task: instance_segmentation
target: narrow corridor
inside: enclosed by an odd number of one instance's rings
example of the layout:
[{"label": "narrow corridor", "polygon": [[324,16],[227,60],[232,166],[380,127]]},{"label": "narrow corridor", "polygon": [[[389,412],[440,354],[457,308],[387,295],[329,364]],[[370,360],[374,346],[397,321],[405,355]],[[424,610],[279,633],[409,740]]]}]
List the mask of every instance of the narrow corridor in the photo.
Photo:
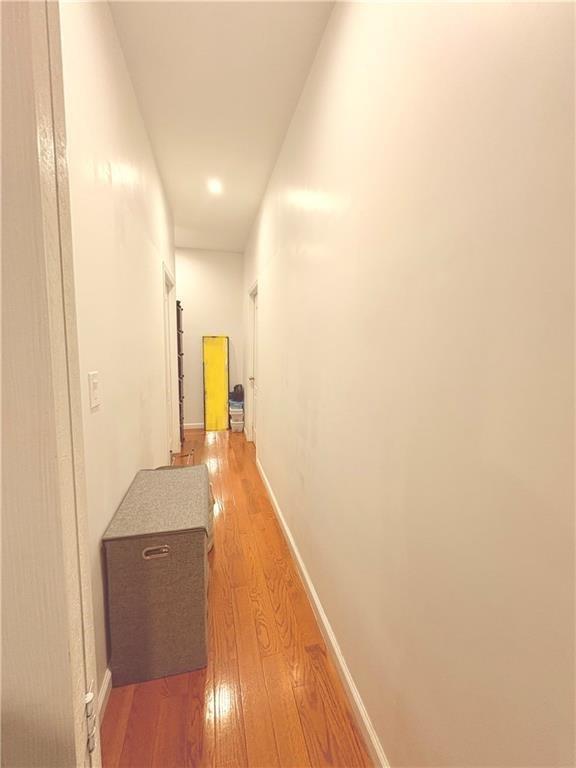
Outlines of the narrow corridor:
[{"label": "narrow corridor", "polygon": [[246,441],[244,435],[227,432],[212,433],[190,430],[176,463],[207,463],[218,508],[215,520],[215,546],[210,556],[211,574],[209,597],[210,625],[210,651],[208,668],[191,673],[113,689],[101,729],[104,768],[155,766],[252,766],[263,768],[274,766],[364,766],[372,764],[354,720],[341,684],[255,464],[254,446]]}]

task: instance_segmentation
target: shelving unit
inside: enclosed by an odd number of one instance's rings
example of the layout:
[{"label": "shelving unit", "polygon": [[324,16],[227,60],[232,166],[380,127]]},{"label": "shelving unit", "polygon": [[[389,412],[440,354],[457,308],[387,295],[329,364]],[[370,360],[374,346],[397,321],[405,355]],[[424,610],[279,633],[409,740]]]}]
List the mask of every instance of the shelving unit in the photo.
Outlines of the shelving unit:
[{"label": "shelving unit", "polygon": [[184,444],[184,383],[183,360],[184,356],[183,349],[183,310],[181,302],[177,300],[177,348],[178,370],[179,405],[180,443]]}]

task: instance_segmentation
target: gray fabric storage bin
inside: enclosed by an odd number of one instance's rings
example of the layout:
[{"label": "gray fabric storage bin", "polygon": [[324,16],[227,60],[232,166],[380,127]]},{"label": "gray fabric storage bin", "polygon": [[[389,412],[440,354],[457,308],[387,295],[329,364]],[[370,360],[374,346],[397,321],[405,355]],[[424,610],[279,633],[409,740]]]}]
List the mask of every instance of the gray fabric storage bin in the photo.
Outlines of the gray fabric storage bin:
[{"label": "gray fabric storage bin", "polygon": [[[189,493],[193,494],[198,501],[201,496],[201,503],[208,505],[207,515],[208,519],[207,527],[208,543],[208,552],[211,551],[213,544],[213,521],[215,501],[212,485],[209,481],[209,477],[207,468],[205,464],[191,466],[183,465],[168,465],[157,467],[156,470],[172,470],[179,471],[184,479],[183,485]],[[204,489],[208,487],[208,499],[205,498]]]},{"label": "gray fabric storage bin", "polygon": [[103,538],[106,562],[109,630],[111,645],[111,668],[113,685],[118,686],[189,671],[207,665],[207,591],[208,587],[207,532],[211,527],[210,493],[206,466],[197,466],[194,473],[143,471],[138,473]]}]

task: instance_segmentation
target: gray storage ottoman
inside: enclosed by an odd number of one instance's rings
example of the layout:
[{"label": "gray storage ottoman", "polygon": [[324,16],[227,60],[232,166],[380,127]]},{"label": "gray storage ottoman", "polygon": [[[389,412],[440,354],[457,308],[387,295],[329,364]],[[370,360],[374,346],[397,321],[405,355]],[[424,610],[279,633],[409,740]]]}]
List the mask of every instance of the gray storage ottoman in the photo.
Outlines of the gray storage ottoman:
[{"label": "gray storage ottoman", "polygon": [[111,646],[112,685],[117,686],[185,672],[205,666],[207,661],[207,643],[208,535],[212,530],[212,505],[207,467],[200,465],[182,468],[179,472],[140,471],[134,480],[103,537],[106,562],[109,630]]}]

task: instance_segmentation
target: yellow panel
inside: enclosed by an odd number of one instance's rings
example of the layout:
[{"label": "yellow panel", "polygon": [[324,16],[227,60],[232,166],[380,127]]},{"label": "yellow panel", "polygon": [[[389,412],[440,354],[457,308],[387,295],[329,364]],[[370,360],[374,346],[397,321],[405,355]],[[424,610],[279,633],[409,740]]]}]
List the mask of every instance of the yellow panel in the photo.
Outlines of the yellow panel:
[{"label": "yellow panel", "polygon": [[206,431],[215,430],[228,430],[228,399],[229,395],[228,372],[228,336],[209,336],[203,338],[204,390],[205,416],[205,427]]}]

